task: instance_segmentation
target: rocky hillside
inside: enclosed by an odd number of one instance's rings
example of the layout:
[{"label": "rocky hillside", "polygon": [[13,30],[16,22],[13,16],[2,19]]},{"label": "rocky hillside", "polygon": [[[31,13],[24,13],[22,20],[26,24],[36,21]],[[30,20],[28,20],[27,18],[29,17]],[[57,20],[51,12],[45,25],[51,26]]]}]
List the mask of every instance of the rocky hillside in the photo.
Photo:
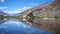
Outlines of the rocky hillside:
[{"label": "rocky hillside", "polygon": [[[21,13],[22,16],[28,16],[26,15],[31,14],[28,12],[32,12],[30,13],[33,14],[35,16],[42,16],[46,17],[51,16],[60,16],[60,1],[58,0],[55,1],[50,3],[46,3],[42,5],[37,6],[27,10],[26,11]],[[46,20],[48,19],[40,19],[32,20],[30,23],[30,21],[26,19],[27,20],[22,19],[22,21],[24,21],[29,24],[31,23],[32,25],[33,26],[38,28],[41,29],[48,31],[57,32],[55,33],[60,32],[60,20],[55,19],[49,20],[51,19]]]}]

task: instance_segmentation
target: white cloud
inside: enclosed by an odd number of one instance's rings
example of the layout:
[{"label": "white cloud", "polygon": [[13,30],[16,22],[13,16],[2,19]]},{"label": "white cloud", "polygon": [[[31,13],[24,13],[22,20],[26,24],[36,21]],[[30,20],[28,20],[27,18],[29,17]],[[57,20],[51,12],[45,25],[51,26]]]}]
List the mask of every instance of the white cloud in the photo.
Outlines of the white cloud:
[{"label": "white cloud", "polygon": [[19,7],[17,10],[21,10]]},{"label": "white cloud", "polygon": [[21,13],[23,11],[19,11],[18,10],[14,11],[3,11],[9,14]]},{"label": "white cloud", "polygon": [[17,11],[9,11],[10,14],[16,13],[20,13]]},{"label": "white cloud", "polygon": [[33,3],[29,4],[32,6],[36,6],[38,4]]},{"label": "white cloud", "polygon": [[3,7],[0,7],[0,9],[3,9]]},{"label": "white cloud", "polygon": [[0,7],[0,9],[7,9],[9,7],[3,6],[5,7]]},{"label": "white cloud", "polygon": [[[32,8],[30,6],[26,6],[28,7],[24,6],[21,8],[16,8],[18,9],[11,11],[13,10],[10,11],[5,11],[7,10],[3,11],[9,14],[21,13],[22,12],[27,9]],[[7,9],[7,7],[0,7],[0,9]]]},{"label": "white cloud", "polygon": [[9,7],[4,7],[6,9]]},{"label": "white cloud", "polygon": [[0,0],[0,2],[4,2],[6,0]]},{"label": "white cloud", "polygon": [[18,10],[14,13],[19,13],[23,11],[18,11]]},{"label": "white cloud", "polygon": [[22,9],[24,10],[28,8],[26,7],[25,5]]},{"label": "white cloud", "polygon": [[17,8],[16,11],[23,11],[32,7],[28,6],[24,6],[21,8]]},{"label": "white cloud", "polygon": [[9,11],[5,11],[3,12],[7,12]]},{"label": "white cloud", "polygon": [[25,10],[31,8],[30,6],[26,7],[25,5],[24,7],[20,9]]}]

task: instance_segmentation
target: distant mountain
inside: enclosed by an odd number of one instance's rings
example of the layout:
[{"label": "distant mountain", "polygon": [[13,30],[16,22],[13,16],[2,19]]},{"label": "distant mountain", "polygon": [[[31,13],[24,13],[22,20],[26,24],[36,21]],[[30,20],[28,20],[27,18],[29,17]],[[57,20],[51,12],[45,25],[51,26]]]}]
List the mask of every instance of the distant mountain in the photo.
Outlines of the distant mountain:
[{"label": "distant mountain", "polygon": [[4,15],[8,15],[8,14],[0,10],[0,14]]},{"label": "distant mountain", "polygon": [[[29,9],[26,10],[19,15],[24,16],[28,15],[29,12],[32,11],[32,14],[35,16],[46,16],[44,17],[53,16],[60,16],[60,1],[58,0],[55,1],[50,3],[46,3],[42,5],[36,6],[30,9]],[[57,32],[55,33],[60,32],[60,20],[47,20],[41,19],[37,19],[35,21],[34,19],[31,23],[33,24],[31,25],[38,28],[41,29],[48,31]],[[26,21],[25,19],[25,23],[29,22],[30,21]],[[24,22],[23,18],[22,21]]]},{"label": "distant mountain", "polygon": [[21,13],[12,13],[14,14],[9,14],[9,16],[17,16]]},{"label": "distant mountain", "polygon": [[[8,14],[0,10],[0,15],[6,16],[10,16]],[[2,24],[6,21],[8,20],[4,20],[3,16],[1,21],[0,19],[0,24]]]}]

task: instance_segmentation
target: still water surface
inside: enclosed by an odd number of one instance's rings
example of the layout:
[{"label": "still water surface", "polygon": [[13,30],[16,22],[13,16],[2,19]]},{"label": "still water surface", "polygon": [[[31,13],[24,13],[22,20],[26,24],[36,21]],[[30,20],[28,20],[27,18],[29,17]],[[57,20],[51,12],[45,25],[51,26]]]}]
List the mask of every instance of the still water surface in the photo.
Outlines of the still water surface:
[{"label": "still water surface", "polygon": [[52,32],[47,32],[43,30],[38,29],[34,27],[32,27],[23,23],[19,20],[14,18],[10,18],[10,19],[2,24],[0,24],[0,34],[52,34]]}]

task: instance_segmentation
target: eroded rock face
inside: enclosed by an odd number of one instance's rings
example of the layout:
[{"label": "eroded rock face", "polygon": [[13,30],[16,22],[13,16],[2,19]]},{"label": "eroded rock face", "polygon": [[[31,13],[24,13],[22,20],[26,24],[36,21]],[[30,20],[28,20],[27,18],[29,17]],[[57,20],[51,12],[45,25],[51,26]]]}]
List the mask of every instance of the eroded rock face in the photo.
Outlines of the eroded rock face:
[{"label": "eroded rock face", "polygon": [[[32,13],[34,16],[45,16],[45,17],[48,17],[48,16],[60,16],[60,3],[56,3],[59,2],[59,0],[57,0],[51,3],[46,3],[47,4],[41,5],[41,6],[37,6],[37,7],[35,7],[28,10],[27,10],[23,13],[23,16],[26,16],[32,12]],[[32,26],[39,28],[39,29],[42,29],[47,31],[52,31],[52,32],[60,32],[60,19],[35,19],[35,20],[33,20],[30,23],[29,20],[26,19],[26,20],[22,20],[25,21],[26,23],[28,23],[28,24],[32,24]],[[30,12],[30,11],[32,11]],[[29,12],[30,12],[30,13]]]}]

